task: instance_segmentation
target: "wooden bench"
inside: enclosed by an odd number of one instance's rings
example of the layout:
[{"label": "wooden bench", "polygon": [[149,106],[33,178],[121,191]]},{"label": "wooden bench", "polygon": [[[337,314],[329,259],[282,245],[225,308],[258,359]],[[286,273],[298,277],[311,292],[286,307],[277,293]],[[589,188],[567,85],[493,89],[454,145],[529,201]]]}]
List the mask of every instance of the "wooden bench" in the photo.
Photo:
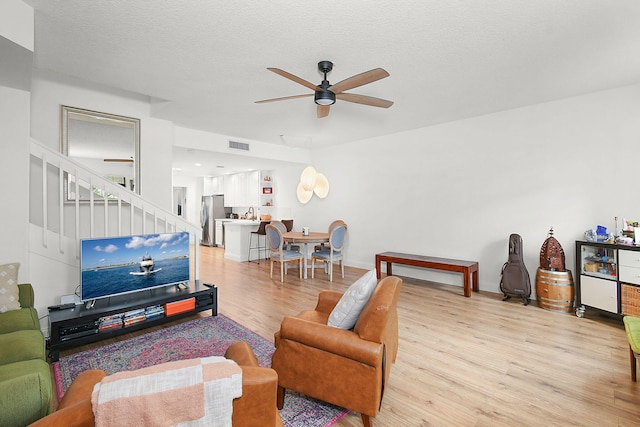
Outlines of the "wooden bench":
[{"label": "wooden bench", "polygon": [[462,273],[464,278],[464,297],[470,297],[472,288],[474,292],[479,292],[478,262],[443,258],[425,256],[393,252],[376,253],[376,268],[377,278],[380,279],[381,275],[381,262],[386,262],[386,275],[392,275],[392,265],[393,263],[440,270]]}]

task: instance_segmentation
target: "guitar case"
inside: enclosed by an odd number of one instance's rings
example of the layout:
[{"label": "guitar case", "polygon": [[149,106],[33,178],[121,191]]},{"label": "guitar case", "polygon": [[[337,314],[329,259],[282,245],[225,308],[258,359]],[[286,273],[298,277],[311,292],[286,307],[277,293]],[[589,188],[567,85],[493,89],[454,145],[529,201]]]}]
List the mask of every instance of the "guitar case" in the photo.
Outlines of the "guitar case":
[{"label": "guitar case", "polygon": [[525,306],[530,303],[531,289],[530,277],[523,260],[522,239],[520,235],[516,234],[511,234],[509,238],[509,251],[508,260],[503,266],[501,273],[500,289],[504,295],[503,302],[513,297],[517,297],[522,298]]}]

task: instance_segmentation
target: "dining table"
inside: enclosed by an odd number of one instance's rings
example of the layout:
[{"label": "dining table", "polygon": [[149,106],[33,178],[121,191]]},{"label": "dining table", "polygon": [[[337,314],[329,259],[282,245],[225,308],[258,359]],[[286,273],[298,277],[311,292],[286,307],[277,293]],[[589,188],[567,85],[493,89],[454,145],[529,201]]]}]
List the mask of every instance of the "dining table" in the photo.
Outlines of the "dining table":
[{"label": "dining table", "polygon": [[307,272],[308,266],[308,244],[328,243],[330,234],[327,232],[310,232],[307,234],[303,234],[303,232],[298,232],[290,231],[282,234],[284,242],[295,244],[301,244],[303,247],[303,262],[304,266],[303,275],[304,279],[308,278]]}]

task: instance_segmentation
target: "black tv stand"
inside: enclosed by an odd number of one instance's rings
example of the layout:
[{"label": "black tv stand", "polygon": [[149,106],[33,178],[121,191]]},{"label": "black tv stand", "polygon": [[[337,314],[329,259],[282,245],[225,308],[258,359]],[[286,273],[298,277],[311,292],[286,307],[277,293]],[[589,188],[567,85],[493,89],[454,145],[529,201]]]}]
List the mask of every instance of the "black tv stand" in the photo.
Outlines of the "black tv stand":
[{"label": "black tv stand", "polygon": [[[217,316],[217,287],[208,285],[203,287],[197,282],[192,282],[183,289],[179,286],[170,286],[114,297],[96,300],[91,300],[92,304],[77,305],[73,308],[64,310],[49,310],[49,357],[52,362],[58,361],[60,351],[76,347],[182,318],[203,311],[212,309],[212,316]],[[106,329],[101,328],[101,319],[126,313],[145,310],[159,306],[165,308],[168,303],[173,309],[163,311],[130,324],[123,322],[123,326]],[[182,308],[180,304],[185,304],[186,308]]]}]

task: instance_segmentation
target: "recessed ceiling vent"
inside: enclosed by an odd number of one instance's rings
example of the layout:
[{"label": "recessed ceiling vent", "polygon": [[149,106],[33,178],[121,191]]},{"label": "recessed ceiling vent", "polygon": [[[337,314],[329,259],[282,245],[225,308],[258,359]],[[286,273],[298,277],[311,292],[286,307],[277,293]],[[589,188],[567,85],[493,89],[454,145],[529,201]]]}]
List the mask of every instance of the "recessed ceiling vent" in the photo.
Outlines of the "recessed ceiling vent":
[{"label": "recessed ceiling vent", "polygon": [[238,142],[234,141],[229,141],[229,148],[241,150],[249,151],[249,144],[247,143]]}]

